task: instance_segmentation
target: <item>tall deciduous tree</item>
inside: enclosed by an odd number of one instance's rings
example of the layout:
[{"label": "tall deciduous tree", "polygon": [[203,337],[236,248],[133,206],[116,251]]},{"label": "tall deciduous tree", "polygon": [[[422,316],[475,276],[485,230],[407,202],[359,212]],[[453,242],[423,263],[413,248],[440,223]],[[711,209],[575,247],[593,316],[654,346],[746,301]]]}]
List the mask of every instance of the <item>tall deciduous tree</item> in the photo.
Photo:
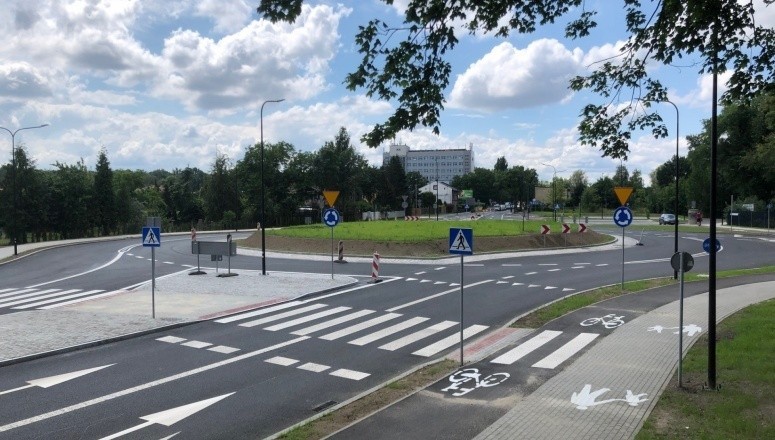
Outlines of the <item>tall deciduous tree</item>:
[{"label": "tall deciduous tree", "polygon": [[[669,65],[679,58],[696,57],[699,73],[732,71],[726,94],[727,100],[750,98],[760,91],[774,88],[775,80],[775,30],[756,23],[754,1],[727,0],[643,2],[639,0],[621,0],[625,13],[625,27],[629,35],[618,57],[603,61],[591,75],[572,79],[571,86],[576,90],[588,89],[603,96],[603,103],[587,105],[583,110],[580,133],[582,143],[598,147],[606,156],[627,158],[631,130],[650,129],[657,136],[666,136],[667,130],[658,114],[651,110],[651,103],[666,100],[667,89],[651,75],[656,69],[646,69],[654,63]],[[588,36],[598,24],[594,20],[596,13],[584,0],[408,0],[403,23],[394,26],[376,18],[361,26],[354,40],[363,59],[344,80],[349,90],[364,88],[367,95],[396,102],[396,108],[384,123],[377,124],[362,138],[369,146],[376,147],[397,135],[400,130],[426,126],[440,133],[440,113],[445,103],[445,90],[449,84],[452,67],[447,58],[458,42],[459,28],[474,33],[493,33],[500,38],[534,32],[539,25],[550,24],[568,15],[570,20],[565,33],[570,39]],[[303,0],[261,0],[257,12],[273,21],[294,21],[300,14]],[[763,0],[764,4],[771,5],[774,0]],[[394,0],[382,0],[391,5]]]},{"label": "tall deciduous tree", "polygon": [[94,187],[92,175],[88,171],[82,159],[74,165],[67,165],[57,162],[51,185],[51,221],[54,226],[61,234],[63,238],[71,238],[87,236],[89,231],[94,225],[89,215],[89,207],[93,202],[93,191]]},{"label": "tall deciduous tree", "polygon": [[114,229],[117,222],[116,215],[116,202],[113,184],[113,172],[108,161],[106,148],[102,148],[99,153],[94,178],[94,195],[92,207],[93,209],[93,220],[100,229],[103,235],[107,235]]},{"label": "tall deciduous tree", "polygon": [[218,154],[214,161],[211,173],[205,184],[203,194],[205,213],[208,219],[212,221],[221,221],[225,212],[230,211],[235,214],[238,210],[237,201],[236,185],[234,173],[229,169],[228,158],[224,155]]}]

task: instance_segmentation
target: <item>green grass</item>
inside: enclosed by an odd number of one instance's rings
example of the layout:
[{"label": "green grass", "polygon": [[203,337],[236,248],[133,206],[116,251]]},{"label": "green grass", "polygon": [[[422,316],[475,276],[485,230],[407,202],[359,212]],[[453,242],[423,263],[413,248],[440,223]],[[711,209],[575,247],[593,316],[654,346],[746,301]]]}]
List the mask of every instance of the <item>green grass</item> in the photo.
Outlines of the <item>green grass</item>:
[{"label": "green grass", "polygon": [[[522,221],[483,220],[471,221],[418,221],[412,222],[394,221],[346,222],[341,223],[334,228],[337,239],[410,242],[421,242],[431,240],[448,239],[450,227],[472,228],[475,237],[500,236],[510,236],[539,233],[542,224],[549,225],[553,233],[560,233],[560,223],[530,220],[524,222],[524,233],[522,227]],[[329,238],[331,234],[331,229],[323,224],[308,225],[266,230],[267,235],[287,236],[298,238]]]},{"label": "green grass", "polygon": [[775,439],[775,406],[772,401],[775,394],[775,322],[775,299],[750,307],[724,320],[717,328],[717,376],[720,387],[719,391],[708,391],[701,389],[707,375],[707,336],[700,339],[686,355],[683,365],[684,389],[677,388],[677,377],[666,389],[636,438],[640,440],[675,439]]}]

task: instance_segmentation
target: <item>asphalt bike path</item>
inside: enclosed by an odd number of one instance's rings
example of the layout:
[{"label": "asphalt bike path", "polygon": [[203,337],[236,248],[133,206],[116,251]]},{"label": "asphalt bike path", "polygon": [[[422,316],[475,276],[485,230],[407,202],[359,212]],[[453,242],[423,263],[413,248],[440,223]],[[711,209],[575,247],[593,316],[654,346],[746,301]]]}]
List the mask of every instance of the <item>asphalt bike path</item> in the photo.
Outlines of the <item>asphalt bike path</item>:
[{"label": "asphalt bike path", "polygon": [[[331,436],[332,439],[363,439],[378,433],[379,439],[437,438],[466,440],[474,438],[506,415],[517,405],[556,376],[561,374],[594,347],[618,329],[628,325],[635,319],[677,301],[679,286],[672,285],[610,299],[569,313],[535,330],[523,329],[519,340],[481,360],[466,364],[449,376]],[[675,342],[676,359],[678,320],[641,329],[645,333]],[[717,283],[718,290],[775,280],[774,274],[732,279],[720,279]],[[685,347],[707,330],[707,318],[701,322],[684,321]],[[686,284],[684,293],[686,298],[702,295],[707,291],[707,284],[700,282]],[[622,396],[604,396],[619,398],[636,407],[642,399],[654,399],[655,395],[639,396],[616,389]],[[587,379],[593,383],[593,387],[604,388],[606,372],[601,371]],[[538,438],[530,436],[512,437],[508,430],[490,434],[486,438]],[[580,402],[586,384],[580,383],[577,396]],[[459,360],[459,353],[453,352],[447,358]],[[645,350],[633,344],[629,349],[636,352]],[[563,438],[583,438],[576,435],[565,433]],[[610,370],[618,367],[613,355]],[[553,403],[573,406],[573,401]],[[555,438],[554,433],[541,438]],[[592,397],[590,406],[598,404]],[[592,435],[584,438],[599,438]],[[667,371],[672,365],[665,365]]]}]

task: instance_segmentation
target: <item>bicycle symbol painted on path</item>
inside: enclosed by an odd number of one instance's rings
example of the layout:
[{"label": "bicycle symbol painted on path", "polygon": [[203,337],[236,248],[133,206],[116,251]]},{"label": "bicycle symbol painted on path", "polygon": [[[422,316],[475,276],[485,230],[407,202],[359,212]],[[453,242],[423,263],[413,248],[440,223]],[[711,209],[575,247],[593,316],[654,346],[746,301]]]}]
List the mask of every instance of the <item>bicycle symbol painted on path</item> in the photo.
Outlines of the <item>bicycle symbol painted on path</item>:
[{"label": "bicycle symbol painted on path", "polygon": [[625,315],[617,316],[614,314],[608,314],[602,317],[590,318],[586,319],[579,324],[582,326],[592,326],[597,324],[601,324],[607,329],[612,329],[620,326],[625,323],[622,319]]},{"label": "bicycle symbol painted on path", "polygon": [[500,384],[511,376],[507,373],[493,373],[482,378],[482,375],[477,368],[467,368],[456,372],[448,377],[452,384],[441,390],[442,392],[457,391],[451,394],[456,397],[462,396],[478,388],[485,387],[491,387]]}]

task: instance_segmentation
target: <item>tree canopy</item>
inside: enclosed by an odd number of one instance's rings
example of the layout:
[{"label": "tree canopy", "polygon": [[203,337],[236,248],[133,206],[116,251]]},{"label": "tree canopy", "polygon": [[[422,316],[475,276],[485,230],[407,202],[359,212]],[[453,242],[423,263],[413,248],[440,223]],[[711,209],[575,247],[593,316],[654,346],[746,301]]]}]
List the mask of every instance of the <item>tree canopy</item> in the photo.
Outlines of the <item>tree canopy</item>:
[{"label": "tree canopy", "polygon": [[[617,57],[602,61],[590,75],[572,79],[570,86],[575,90],[589,89],[602,97],[601,103],[589,104],[582,110],[579,128],[581,143],[600,148],[605,156],[626,158],[629,150],[628,143],[633,129],[650,129],[655,136],[667,136],[667,129],[651,104],[667,100],[667,89],[648,68],[653,62],[669,65],[684,57],[696,57],[698,73],[733,71],[724,98],[728,102],[748,99],[775,86],[775,30],[756,23],[753,0],[658,1],[620,0],[625,12],[625,26],[629,37]],[[514,34],[533,33],[538,26],[553,23],[567,16],[566,37],[574,39],[588,36],[596,27],[596,10],[590,9],[584,0],[409,0],[403,23],[395,26],[376,17],[360,27],[354,41],[362,59],[344,81],[349,90],[365,89],[367,96],[396,102],[397,106],[387,121],[377,124],[361,139],[372,148],[397,135],[400,130],[422,126],[431,128],[437,135],[440,131],[440,113],[444,108],[446,88],[449,84],[452,67],[446,56],[458,43],[459,23],[463,23],[466,32],[490,34],[504,38]],[[300,15],[303,0],[260,0],[257,12],[272,21],[293,21]],[[775,0],[761,0],[769,7]],[[389,5],[394,0],[382,0]]]}]

